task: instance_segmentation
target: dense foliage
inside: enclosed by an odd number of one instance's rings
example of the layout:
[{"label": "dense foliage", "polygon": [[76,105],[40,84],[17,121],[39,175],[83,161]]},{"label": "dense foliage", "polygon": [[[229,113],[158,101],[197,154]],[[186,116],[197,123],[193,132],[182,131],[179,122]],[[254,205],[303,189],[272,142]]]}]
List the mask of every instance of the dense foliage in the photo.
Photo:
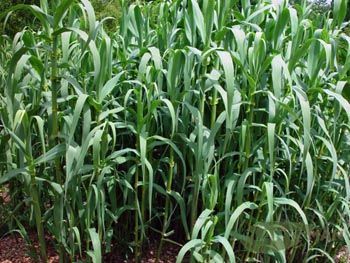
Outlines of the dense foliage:
[{"label": "dense foliage", "polygon": [[[0,32],[5,31],[6,35],[14,36],[17,32],[21,31],[25,27],[30,27],[37,26],[33,22],[34,18],[35,18],[32,13],[23,11],[19,11],[9,16],[6,22],[7,26],[5,24],[3,19],[0,23]],[[18,4],[38,4],[41,2],[38,0],[1,0],[0,3],[0,13]]]},{"label": "dense foliage", "polygon": [[[117,21],[120,16],[120,9],[118,0],[92,0],[91,3],[95,10],[96,16],[99,20],[109,17],[110,19],[106,20],[104,24],[106,31],[115,32],[117,28]],[[24,27],[29,27],[35,30],[37,30],[39,26],[35,17],[31,12],[21,11],[13,12],[6,21],[6,25],[3,20],[0,23],[1,32],[2,30],[5,34],[13,37],[17,32],[22,31]],[[0,12],[3,12],[19,4],[33,4],[40,5],[40,0],[0,0]]]},{"label": "dense foliage", "polygon": [[120,10],[119,1],[117,0],[92,0],[91,2],[96,14],[96,19],[101,20],[108,18],[109,19],[103,22],[105,30],[110,33],[114,33],[117,29],[118,21],[120,17]]},{"label": "dense foliage", "polygon": [[103,24],[96,19],[93,7],[88,0],[74,1],[67,0],[53,1],[40,0],[40,6],[20,6],[21,10],[31,11],[41,25],[37,31],[27,28],[12,38],[4,36],[0,39],[0,161],[0,184],[10,191],[11,199],[4,221],[10,230],[17,228],[25,236],[28,229],[35,227],[40,242],[41,258],[46,259],[44,232],[51,235],[62,260],[71,262],[83,254],[95,262],[100,262],[113,243],[125,248],[125,254],[139,262],[144,247],[151,237],[160,239],[159,255],[165,242],[183,245],[177,259],[180,263],[188,255],[198,262],[240,262],[244,260],[267,262],[293,262],[332,259],[337,250],[344,245],[350,246],[349,222],[350,218],[349,148],[350,144],[349,127],[350,110],[349,97],[350,39],[344,32],[347,0],[336,0],[332,12],[314,13],[307,0],[291,6],[287,1],[256,1],[206,0],[179,0],[129,5],[121,0],[122,13],[118,31],[106,34]]}]

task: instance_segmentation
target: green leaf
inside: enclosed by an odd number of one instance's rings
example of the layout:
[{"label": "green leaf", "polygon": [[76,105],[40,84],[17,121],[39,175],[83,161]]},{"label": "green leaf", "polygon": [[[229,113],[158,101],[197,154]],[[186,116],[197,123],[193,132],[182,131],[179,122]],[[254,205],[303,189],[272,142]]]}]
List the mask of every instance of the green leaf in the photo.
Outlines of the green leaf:
[{"label": "green leaf", "polygon": [[176,259],[176,263],[179,263],[183,262],[185,254],[190,250],[197,247],[201,246],[205,244],[201,239],[193,239],[184,245],[179,252],[179,253]]},{"label": "green leaf", "polygon": [[61,144],[57,145],[42,155],[36,159],[34,161],[35,165],[37,165],[55,160],[55,159],[60,157],[64,155],[66,151],[66,145],[64,144]]},{"label": "green leaf", "polygon": [[19,175],[24,173],[28,173],[27,168],[21,168],[17,169],[11,170],[10,171],[1,176],[0,177],[0,185],[4,184],[8,182]]},{"label": "green leaf", "polygon": [[99,237],[97,233],[96,232],[95,228],[91,228],[88,230],[92,243],[93,247],[93,251],[89,251],[88,254],[92,259],[94,263],[101,263],[102,261],[101,245]]},{"label": "green leaf", "polygon": [[54,14],[53,23],[53,27],[56,29],[59,25],[67,12],[70,6],[71,5],[75,2],[71,0],[62,0],[60,4],[56,9]]},{"label": "green leaf", "polygon": [[230,218],[226,226],[224,237],[225,239],[229,239],[235,223],[240,215],[247,209],[253,210],[258,208],[258,207],[255,203],[249,202],[245,202],[243,203],[237,207],[230,217]]}]

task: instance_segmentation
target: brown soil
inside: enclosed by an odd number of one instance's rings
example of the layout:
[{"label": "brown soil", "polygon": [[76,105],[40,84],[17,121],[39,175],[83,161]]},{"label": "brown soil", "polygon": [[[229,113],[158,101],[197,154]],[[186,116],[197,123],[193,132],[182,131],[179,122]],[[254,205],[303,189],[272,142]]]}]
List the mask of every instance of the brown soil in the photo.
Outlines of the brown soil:
[{"label": "brown soil", "polygon": [[10,195],[9,195],[7,186],[3,187],[1,187],[0,190],[0,203],[6,204],[10,203],[11,200]]},{"label": "brown soil", "polygon": [[[29,251],[28,247],[22,237],[18,234],[11,234],[13,235],[8,235],[0,239],[0,263],[37,263],[37,261],[32,259],[29,255]],[[164,247],[163,252],[160,258],[159,263],[172,263],[176,261],[176,257],[178,253],[179,249],[178,247],[170,244],[165,244]],[[120,253],[117,248],[111,253],[107,254],[104,258],[103,262],[110,263],[130,263],[135,261],[132,259],[124,259]],[[144,255],[141,261],[143,263],[155,263],[156,261],[157,245],[154,243],[144,250]],[[48,247],[48,263],[59,263],[59,256],[55,251],[53,247]],[[38,245],[37,241],[34,241],[34,249],[38,252]],[[31,240],[36,240],[35,234],[31,234],[30,237]],[[48,237],[48,244],[50,243]]]},{"label": "brown soil", "polygon": [[340,250],[337,254],[335,258],[335,262],[338,263],[350,263],[350,254],[346,246],[344,246],[344,247],[340,249]]},{"label": "brown soil", "polygon": [[[11,234],[13,235],[8,235],[0,239],[0,263],[38,263],[34,260],[29,256],[29,249],[22,237],[17,234]],[[176,257],[179,251],[179,247],[171,244],[165,244],[160,258],[159,263],[172,263],[176,261]],[[131,263],[135,261],[132,259],[125,259],[121,254],[117,247],[114,247],[112,253],[107,254],[104,258],[103,262],[108,263]],[[153,242],[149,247],[143,250],[144,255],[140,263],[156,263],[157,243]],[[346,247],[342,247],[334,259],[336,263],[350,263],[350,255]],[[59,263],[59,257],[52,246],[48,246],[48,263]],[[34,249],[38,252],[38,243],[34,241]],[[29,239],[36,240],[35,234],[31,234]],[[50,238],[47,238],[47,244],[50,244]]]},{"label": "brown soil", "polygon": [[[36,262],[29,256],[29,250],[23,238],[18,235],[20,234],[11,234],[13,235],[8,235],[0,239],[0,263],[32,263]],[[48,263],[58,263],[59,261],[58,255],[57,255],[52,247],[48,247]],[[38,245],[36,241],[33,246],[36,251],[38,251]],[[33,235],[30,236],[33,241],[35,239]]]},{"label": "brown soil", "polygon": [[[176,262],[176,257],[179,251],[179,249],[177,246],[164,244],[164,246],[162,250],[162,254],[158,262],[161,263],[172,263]],[[155,243],[146,248],[143,251],[143,258],[141,259],[141,263],[155,263],[156,259],[158,244]],[[132,263],[135,261],[132,259],[126,259],[116,252],[115,252],[107,254],[104,258],[104,262],[107,263]]]},{"label": "brown soil", "polygon": [[[29,238],[33,243],[33,248],[30,250],[24,239],[17,233],[15,233],[1,237],[0,235],[0,263],[36,263],[38,262],[29,256],[30,251],[36,251],[36,254],[39,255],[39,247],[35,233],[30,234]],[[180,248],[177,246],[169,244],[164,244],[160,258],[159,263],[172,263],[176,261],[176,257]],[[107,254],[104,258],[103,261],[107,263],[130,263],[135,261],[132,259],[126,259],[122,255],[119,249],[115,247],[112,253]],[[156,262],[157,246],[158,242],[154,242],[148,247],[143,250],[143,257],[141,260],[142,263],[151,263]],[[0,190],[0,205],[4,206],[10,203],[11,199],[7,187],[2,187]],[[48,246],[48,263],[59,263],[59,257],[53,246]],[[50,244],[50,237],[47,237],[47,244]],[[0,223],[2,216],[0,212]]]}]

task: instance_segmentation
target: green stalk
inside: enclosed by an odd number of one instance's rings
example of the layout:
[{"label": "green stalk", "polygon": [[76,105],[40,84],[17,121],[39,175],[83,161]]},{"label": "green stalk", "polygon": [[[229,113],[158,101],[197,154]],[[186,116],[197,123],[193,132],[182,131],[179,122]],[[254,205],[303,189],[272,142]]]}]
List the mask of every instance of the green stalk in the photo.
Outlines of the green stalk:
[{"label": "green stalk", "polygon": [[[192,231],[196,221],[197,217],[197,208],[199,192],[199,181],[197,177],[195,180],[195,182],[194,191],[192,204],[191,213],[191,231]],[[198,177],[198,172],[196,176]]]},{"label": "green stalk", "polygon": [[167,183],[167,193],[165,207],[164,218],[163,223],[163,227],[161,239],[160,244],[158,248],[156,260],[156,263],[158,263],[164,242],[164,238],[166,230],[167,230],[168,222],[169,219],[168,219],[170,207],[170,199],[169,195],[171,191],[172,185],[173,176],[174,164],[174,153],[173,148],[170,148],[170,152],[169,169],[169,177]]},{"label": "green stalk", "polygon": [[203,96],[201,97],[200,106],[200,112],[203,119],[204,120],[205,105],[205,95],[203,91]]},{"label": "green stalk", "polygon": [[[218,92],[216,88],[214,86],[213,88],[211,104],[211,118],[210,127],[212,130],[215,124],[217,112],[217,106],[218,102],[217,97],[217,92]],[[219,61],[217,58],[215,61],[215,68],[218,68],[219,66]]]},{"label": "green stalk", "polygon": [[[249,113],[248,117],[247,130],[247,135],[245,145],[245,156],[246,154],[245,160],[244,167],[242,171],[243,173],[249,166],[249,157],[251,149],[251,129],[253,118],[253,109],[252,105],[249,105],[248,111]],[[252,103],[252,102],[253,101],[249,102]]]},{"label": "green stalk", "polygon": [[39,196],[35,177],[36,177],[35,167],[32,159],[29,168],[29,172],[31,179],[31,185],[30,189],[31,195],[34,211],[35,221],[36,223],[37,233],[39,241],[41,258],[43,262],[47,262],[46,244],[44,234],[44,230],[42,222],[42,215],[39,200]]},{"label": "green stalk", "polygon": [[[57,59],[58,61],[58,39],[56,35],[54,35],[53,38],[53,42],[51,60],[51,74],[52,96],[52,130],[50,136],[50,148],[51,148],[58,144],[58,103],[57,101],[60,82],[58,75],[59,73]],[[61,185],[62,181],[60,169],[60,162],[59,158],[55,158],[55,171],[56,181]]]},{"label": "green stalk", "polygon": [[135,247],[135,254],[134,252],[135,259],[135,263],[138,263],[140,260],[140,256],[139,241],[138,226],[139,228],[138,210],[138,193],[137,189],[138,185],[139,169],[137,168],[135,176],[135,182],[134,186],[135,192],[135,202],[134,206],[135,212],[135,225],[134,229]]},{"label": "green stalk", "polygon": [[[52,94],[52,128],[49,140],[50,148],[52,148],[59,143],[58,136],[58,101],[57,103],[58,96],[58,92],[60,84],[59,76],[58,61],[58,38],[55,34],[52,38],[52,43],[51,66],[51,80],[52,90],[51,88]],[[62,181],[60,165],[60,157],[54,159],[55,167],[55,178],[57,183],[62,184]],[[60,258],[60,262],[64,262],[65,255],[65,251],[63,246],[61,243],[60,246],[59,252]]]},{"label": "green stalk", "polygon": [[[143,221],[144,222],[145,222],[145,218],[146,218],[145,214],[146,200],[146,189],[145,185],[142,186],[141,201],[141,217]],[[142,232],[140,239],[140,243],[141,243],[140,247],[142,246],[144,234]],[[143,183],[145,183],[144,181]]]},{"label": "green stalk", "polygon": [[205,75],[207,70],[208,62],[207,58],[202,62],[201,77],[201,84],[200,89],[201,87],[201,93],[202,95],[199,107],[201,115],[201,116],[204,122],[205,105],[205,92],[204,94],[205,87]]},{"label": "green stalk", "polygon": [[[201,173],[198,172],[199,167],[198,162],[197,160],[196,170],[196,174],[194,180],[195,184],[194,186],[192,203],[191,214],[191,231],[197,219],[197,210],[198,204],[200,183],[200,179],[199,177]],[[201,116],[203,123],[204,123],[205,103],[205,96],[204,92],[205,86],[205,81],[204,76],[207,70],[207,58],[206,60],[202,62],[201,77],[201,92],[203,93],[200,102],[199,108]]]},{"label": "green stalk", "polygon": [[[249,166],[249,157],[251,150],[251,146],[252,138],[251,129],[253,121],[253,104],[252,93],[254,92],[249,92],[249,96],[250,100],[248,107],[247,114],[248,112],[247,132],[245,144],[245,150],[244,150],[246,157],[245,155],[245,160],[243,169],[241,170],[242,174]],[[249,221],[247,233],[250,233],[252,222],[252,217]],[[250,254],[250,251],[248,251],[248,253],[246,255],[246,260]],[[254,198],[254,202],[256,201],[257,195],[255,195]],[[234,242],[236,241],[233,241],[232,246],[234,246]],[[259,209],[259,213],[260,215],[260,211]]]},{"label": "green stalk", "polygon": [[[139,227],[138,216],[138,190],[137,192],[139,177],[139,167],[137,167],[135,178],[135,187],[134,185],[135,191],[135,263],[139,262],[141,253],[142,253],[141,249],[142,243],[142,234],[140,239],[139,241],[138,225]],[[142,91],[142,87],[140,87],[140,91],[139,89],[136,94],[137,96],[137,134],[138,132],[137,139],[136,148],[140,153],[140,137],[142,126],[143,118],[143,114]],[[141,220],[144,220],[145,206],[145,184],[143,184],[142,189],[141,212]]]},{"label": "green stalk", "polygon": [[217,89],[214,88],[212,96],[211,105],[212,106],[211,109],[211,122],[210,126],[212,130],[215,124],[217,112],[217,103],[218,105],[217,98]]}]

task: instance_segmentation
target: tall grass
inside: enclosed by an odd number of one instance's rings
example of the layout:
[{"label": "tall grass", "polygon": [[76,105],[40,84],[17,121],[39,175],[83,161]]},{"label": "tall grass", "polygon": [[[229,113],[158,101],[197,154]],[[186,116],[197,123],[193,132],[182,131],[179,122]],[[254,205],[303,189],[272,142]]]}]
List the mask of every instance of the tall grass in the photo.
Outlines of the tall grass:
[{"label": "tall grass", "polygon": [[111,251],[113,242],[127,248],[124,252],[139,262],[150,237],[159,239],[158,260],[166,243],[183,244],[177,258],[178,263],[191,254],[191,261],[208,262],[262,261],[293,262],[331,259],[344,244],[350,249],[349,216],[350,187],[349,182],[349,101],[350,37],[344,34],[347,0],[336,0],[332,11],[316,15],[306,1],[292,5],[284,1],[182,0],[131,4],[121,0],[122,15],[118,31],[108,35],[103,28],[103,21],[97,21],[89,0],[73,1],[68,0],[52,1],[40,0],[40,6],[18,5],[11,10],[25,9],[32,12],[42,25],[38,32],[26,28],[12,39],[2,36],[0,44],[0,94],[1,146],[0,185],[7,185],[11,193],[12,205],[17,207],[7,220],[7,224],[36,228],[40,244],[42,260],[46,260],[44,232],[51,235],[62,262],[71,262],[86,254],[92,262],[102,262],[102,256]]}]

